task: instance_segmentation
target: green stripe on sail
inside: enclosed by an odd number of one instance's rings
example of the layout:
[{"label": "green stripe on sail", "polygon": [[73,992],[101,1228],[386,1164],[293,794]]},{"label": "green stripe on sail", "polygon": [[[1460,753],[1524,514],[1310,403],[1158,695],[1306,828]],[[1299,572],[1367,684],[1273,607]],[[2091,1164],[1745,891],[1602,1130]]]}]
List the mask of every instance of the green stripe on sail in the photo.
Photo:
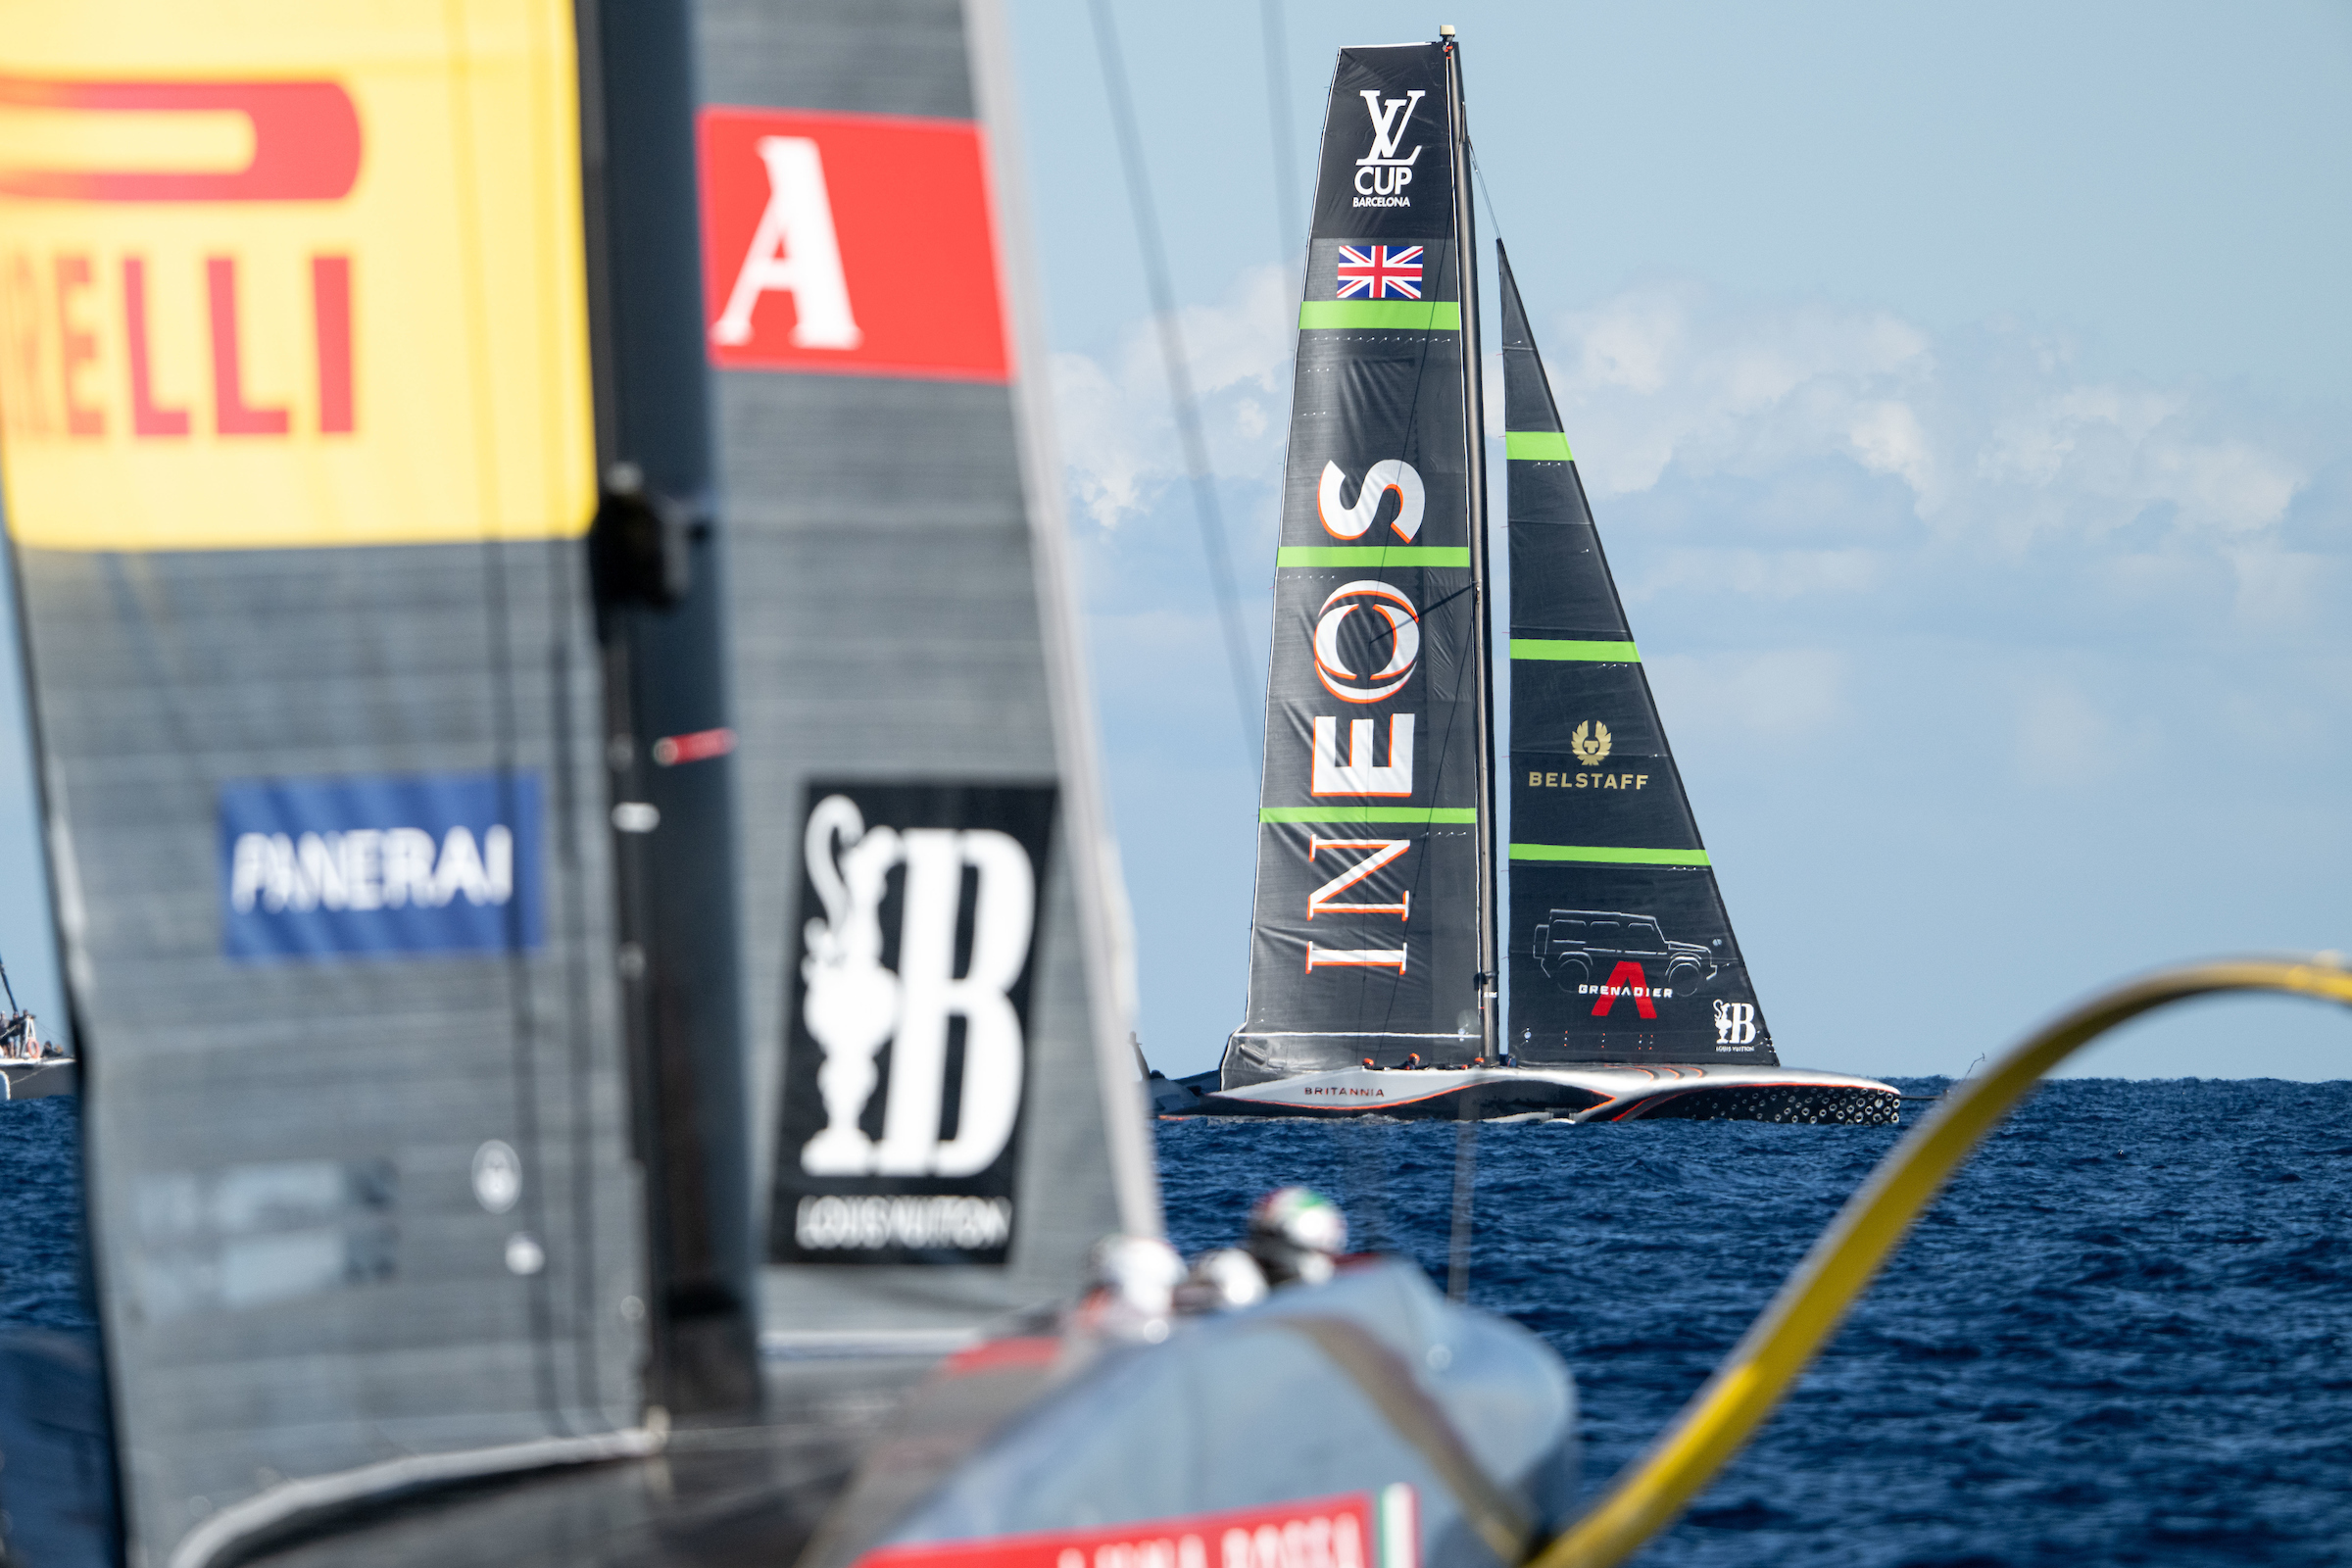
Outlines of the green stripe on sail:
[{"label": "green stripe on sail", "polygon": [[1459,303],[1448,301],[1379,301],[1336,300],[1302,302],[1298,322],[1301,330],[1345,329],[1459,331]]},{"label": "green stripe on sail", "polygon": [[1680,850],[1580,846],[1557,846],[1513,843],[1509,847],[1509,859],[1516,861],[1560,861],[1590,863],[1687,866],[1708,866],[1712,863],[1704,850]]},{"label": "green stripe on sail", "polygon": [[1509,640],[1509,658],[1516,661],[1641,662],[1637,645],[1631,641],[1592,641],[1513,638]]},{"label": "green stripe on sail", "polygon": [[1385,823],[1441,824],[1452,823],[1473,824],[1478,820],[1475,808],[1318,806],[1260,808],[1260,823],[1319,823],[1342,824]]},{"label": "green stripe on sail", "polygon": [[1511,460],[1573,461],[1573,456],[1564,432],[1544,431],[1508,431],[1506,435],[1506,457]]},{"label": "green stripe on sail", "polygon": [[1378,546],[1342,546],[1279,547],[1278,567],[1352,567],[1412,566],[1468,568],[1470,564],[1468,547]]}]

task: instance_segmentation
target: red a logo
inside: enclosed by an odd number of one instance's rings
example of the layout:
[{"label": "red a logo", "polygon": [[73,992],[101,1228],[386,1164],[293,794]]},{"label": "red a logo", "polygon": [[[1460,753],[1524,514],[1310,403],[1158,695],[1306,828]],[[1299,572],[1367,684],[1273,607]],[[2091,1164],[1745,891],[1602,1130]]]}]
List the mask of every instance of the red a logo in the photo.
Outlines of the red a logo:
[{"label": "red a logo", "polygon": [[1005,383],[1012,371],[998,266],[986,143],[975,122],[711,105],[699,113],[707,335],[710,362],[719,368]]},{"label": "red a logo", "polygon": [[1657,1015],[1643,970],[1639,963],[1631,960],[1621,960],[1615,966],[1609,978],[1599,989],[1599,999],[1592,1010],[1592,1016],[1608,1016],[1618,996],[1630,996],[1637,1005],[1639,1016],[1645,1019],[1654,1019]]}]

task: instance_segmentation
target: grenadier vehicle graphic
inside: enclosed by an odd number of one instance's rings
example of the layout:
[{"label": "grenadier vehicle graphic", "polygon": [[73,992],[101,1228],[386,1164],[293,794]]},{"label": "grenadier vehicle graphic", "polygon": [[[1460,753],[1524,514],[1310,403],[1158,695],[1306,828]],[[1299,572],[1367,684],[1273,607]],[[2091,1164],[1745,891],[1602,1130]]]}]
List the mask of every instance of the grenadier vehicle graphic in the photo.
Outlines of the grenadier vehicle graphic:
[{"label": "grenadier vehicle graphic", "polygon": [[1718,960],[1707,946],[1666,939],[1655,916],[1623,912],[1553,909],[1547,921],[1533,930],[1533,954],[1544,972],[1563,990],[1573,994],[1626,961],[1639,963],[1653,984],[1668,994],[1686,994],[1711,981],[1719,970]]}]

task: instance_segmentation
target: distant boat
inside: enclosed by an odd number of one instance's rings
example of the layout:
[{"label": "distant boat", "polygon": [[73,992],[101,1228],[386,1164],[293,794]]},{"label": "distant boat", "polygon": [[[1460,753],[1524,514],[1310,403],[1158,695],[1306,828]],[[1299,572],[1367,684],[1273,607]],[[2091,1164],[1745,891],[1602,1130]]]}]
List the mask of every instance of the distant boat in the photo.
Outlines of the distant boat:
[{"label": "distant boat", "polygon": [[58,1043],[40,1039],[34,1014],[19,1005],[4,965],[0,962],[0,995],[5,995],[8,1010],[0,1015],[0,1101],[31,1100],[75,1092],[77,1085],[77,1061]]},{"label": "distant boat", "polygon": [[78,1062],[57,1043],[39,1040],[33,1014],[26,1010],[15,1009],[0,1017],[0,1101],[29,1100],[75,1092]]},{"label": "distant boat", "polygon": [[[1307,263],[1279,548],[1248,1004],[1200,1111],[1216,1114],[1748,1120],[1886,1124],[1897,1119],[1899,1092],[1871,1079],[1782,1067],[1659,718],[1510,270],[1499,246],[1511,561],[1510,895],[1498,899],[1480,318],[1466,123],[1440,92],[1377,70],[1378,51],[1347,51],[1329,100]],[[1508,1029],[1497,1028],[1498,922],[1506,913],[1511,997]]]}]

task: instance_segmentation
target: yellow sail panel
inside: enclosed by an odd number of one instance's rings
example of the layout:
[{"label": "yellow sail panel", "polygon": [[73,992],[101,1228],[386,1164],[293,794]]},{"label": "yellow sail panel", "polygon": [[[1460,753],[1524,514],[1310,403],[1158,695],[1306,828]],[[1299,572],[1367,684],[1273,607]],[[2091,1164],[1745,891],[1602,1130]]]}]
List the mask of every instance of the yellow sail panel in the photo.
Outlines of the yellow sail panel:
[{"label": "yellow sail panel", "polygon": [[595,483],[572,14],[564,0],[472,0],[444,6],[90,0],[69,5],[0,2],[0,455],[9,528],[27,547],[86,551],[179,551],[569,537],[584,533],[594,509]]}]

